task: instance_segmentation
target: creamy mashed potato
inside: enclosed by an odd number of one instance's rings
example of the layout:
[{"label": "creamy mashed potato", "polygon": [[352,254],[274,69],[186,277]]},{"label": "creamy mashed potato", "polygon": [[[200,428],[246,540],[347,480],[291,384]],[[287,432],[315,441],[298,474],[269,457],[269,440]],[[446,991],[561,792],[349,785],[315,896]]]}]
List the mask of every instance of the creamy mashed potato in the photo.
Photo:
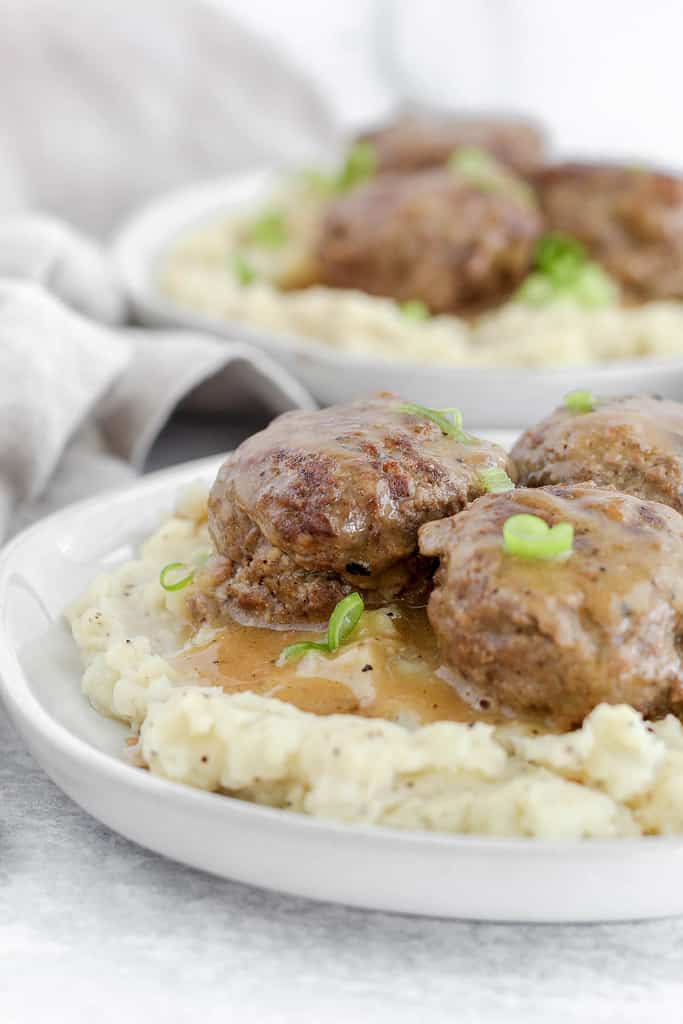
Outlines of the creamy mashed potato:
[{"label": "creamy mashed potato", "polygon": [[[683,727],[673,716],[648,724],[631,707],[599,705],[579,729],[563,735],[543,734],[515,722],[501,726],[439,722],[412,728],[389,721],[343,715],[315,716],[271,697],[246,692],[229,694],[173,667],[180,653],[210,641],[212,630],[193,632],[186,617],[186,593],[165,591],[159,584],[160,569],[171,561],[198,565],[208,549],[205,490],[195,489],[182,496],[175,514],[142,546],[138,558],[98,578],[66,614],[85,663],[83,691],[99,713],[127,722],[139,736],[137,751],[140,763],[166,779],[321,818],[450,832],[561,838],[626,836],[683,831]],[[352,665],[353,640],[340,653]]]},{"label": "creamy mashed potato", "polygon": [[[651,356],[671,356],[683,354],[683,304],[676,302],[652,302],[633,308],[582,309],[567,301],[540,308],[509,303],[471,323],[456,316],[442,315],[419,321],[406,316],[395,301],[355,291],[307,285],[315,278],[311,257],[316,230],[327,197],[296,181],[274,196],[272,204],[252,215],[217,220],[186,232],[163,258],[159,272],[159,287],[172,301],[207,316],[239,321],[281,336],[295,336],[324,343],[332,349],[427,365],[462,366],[566,366]],[[278,215],[286,232],[278,246],[253,242],[254,225],[265,219],[267,237],[268,216]],[[244,269],[253,272],[253,281],[244,282]]]}]

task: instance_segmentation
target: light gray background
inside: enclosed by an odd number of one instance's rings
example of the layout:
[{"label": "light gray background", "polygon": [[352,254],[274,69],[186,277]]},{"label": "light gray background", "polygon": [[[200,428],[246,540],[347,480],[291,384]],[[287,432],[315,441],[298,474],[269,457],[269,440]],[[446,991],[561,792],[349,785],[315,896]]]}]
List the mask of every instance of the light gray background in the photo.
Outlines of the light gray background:
[{"label": "light gray background", "polygon": [[[212,878],[142,850],[98,824],[62,795],[36,766],[0,710],[0,1024],[136,1024],[141,1020],[169,1024],[232,1022],[324,1024],[446,1022],[465,1024],[527,1024],[679,1022],[683,1019],[683,920],[607,926],[516,926],[453,922],[368,913],[280,896]],[[149,458],[153,468],[231,446],[260,425],[180,418],[172,422]]]}]

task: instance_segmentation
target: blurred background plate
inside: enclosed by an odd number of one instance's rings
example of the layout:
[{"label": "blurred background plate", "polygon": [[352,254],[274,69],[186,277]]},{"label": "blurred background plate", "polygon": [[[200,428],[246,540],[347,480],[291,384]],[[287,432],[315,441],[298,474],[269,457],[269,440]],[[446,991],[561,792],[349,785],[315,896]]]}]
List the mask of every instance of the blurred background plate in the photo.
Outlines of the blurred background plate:
[{"label": "blurred background plate", "polygon": [[585,388],[605,396],[643,391],[679,400],[683,399],[683,357],[660,359],[656,358],[578,366],[536,369],[515,367],[484,368],[425,365],[389,361],[336,350],[324,342],[274,333],[238,322],[203,315],[172,301],[162,293],[157,280],[160,260],[184,231],[232,213],[263,205],[282,181],[281,172],[260,170],[174,192],[144,207],[126,223],[114,241],[114,256],[118,274],[138,320],[148,326],[185,326],[252,343],[264,350],[299,378],[321,404],[347,401],[381,388],[395,391],[412,400],[436,407],[459,406],[469,426],[493,425],[502,428],[523,427],[547,414],[570,389]]}]

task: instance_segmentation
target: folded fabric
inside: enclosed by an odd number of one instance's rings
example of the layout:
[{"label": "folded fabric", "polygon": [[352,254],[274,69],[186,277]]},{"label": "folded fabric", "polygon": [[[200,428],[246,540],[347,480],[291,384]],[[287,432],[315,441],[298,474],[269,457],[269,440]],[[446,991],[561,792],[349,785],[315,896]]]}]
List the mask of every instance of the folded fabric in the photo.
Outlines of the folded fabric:
[{"label": "folded fabric", "polygon": [[[81,308],[111,321],[126,308],[97,248],[73,232],[53,224],[43,235],[34,217],[0,230],[0,268],[16,274],[0,278],[0,541],[22,525],[60,505],[123,480],[141,469],[150,447],[178,403],[191,401],[193,409],[232,412],[257,401],[275,414],[290,408],[314,406],[309,394],[270,358],[249,346],[188,331],[154,331],[106,326],[71,310],[45,287],[50,285]],[[15,263],[11,269],[9,247]]]}]

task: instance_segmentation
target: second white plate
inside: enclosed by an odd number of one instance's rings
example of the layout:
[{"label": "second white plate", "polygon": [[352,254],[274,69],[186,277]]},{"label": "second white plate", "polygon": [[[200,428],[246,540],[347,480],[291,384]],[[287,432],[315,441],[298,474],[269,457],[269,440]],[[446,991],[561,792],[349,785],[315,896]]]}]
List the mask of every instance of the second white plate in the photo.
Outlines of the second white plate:
[{"label": "second white plate", "polygon": [[281,335],[237,322],[204,316],[169,300],[157,285],[158,260],[179,235],[188,228],[245,208],[263,206],[281,179],[277,172],[262,170],[196,186],[162,198],[145,207],[126,224],[115,241],[114,256],[120,278],[140,322],[155,326],[184,326],[246,341],[263,349],[300,379],[322,404],[348,401],[373,391],[387,389],[433,407],[459,406],[468,425],[479,427],[494,424],[507,428],[523,427],[547,414],[570,389],[588,389],[605,396],[643,391],[683,400],[683,358],[620,361],[581,367],[538,369],[516,368],[468,368],[429,366],[386,361],[337,351],[320,341]]}]

